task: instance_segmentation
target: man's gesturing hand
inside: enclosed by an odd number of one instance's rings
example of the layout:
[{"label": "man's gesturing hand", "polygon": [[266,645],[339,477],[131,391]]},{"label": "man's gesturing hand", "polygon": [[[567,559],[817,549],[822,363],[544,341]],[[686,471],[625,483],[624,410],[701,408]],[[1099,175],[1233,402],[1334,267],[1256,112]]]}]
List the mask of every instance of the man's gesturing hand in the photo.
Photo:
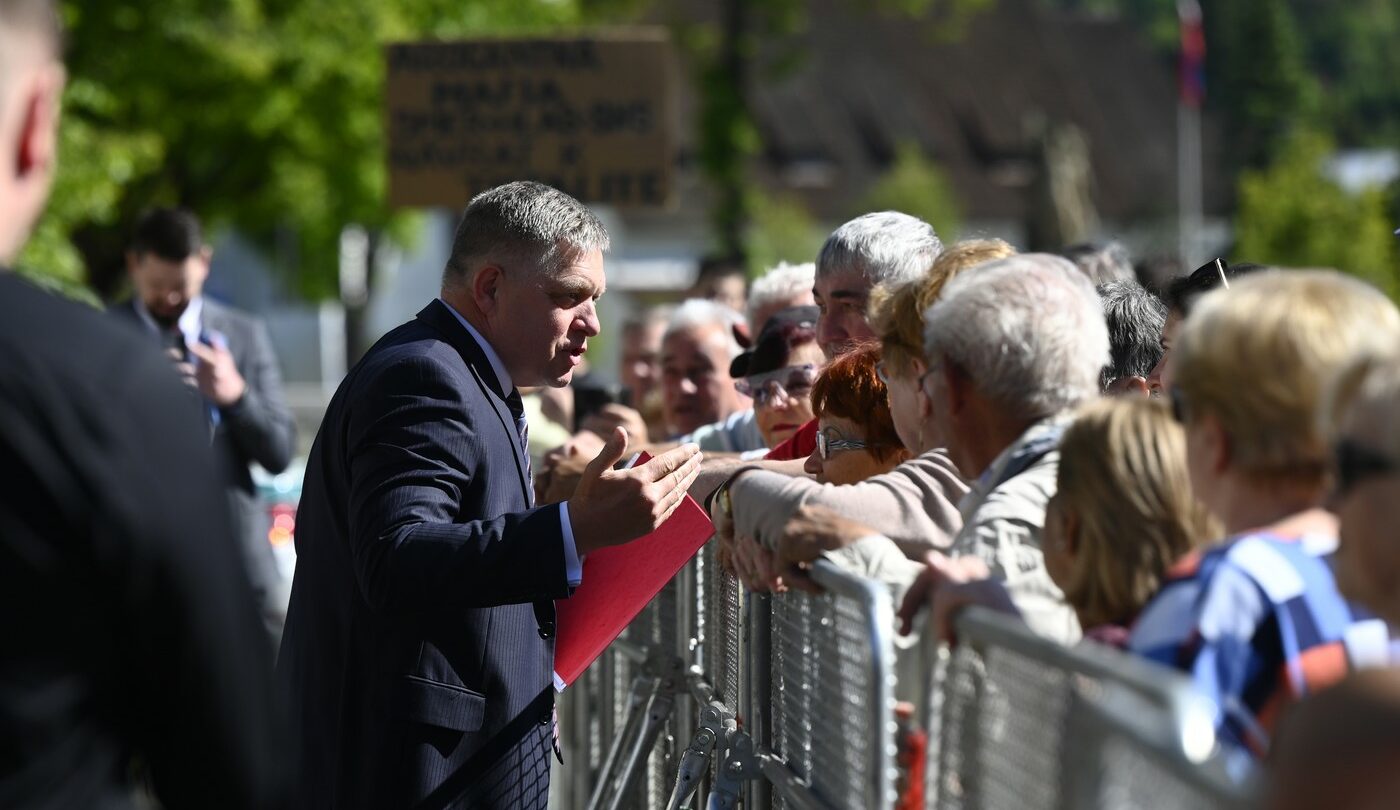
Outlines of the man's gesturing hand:
[{"label": "man's gesturing hand", "polygon": [[645,464],[626,470],[611,469],[623,456],[628,446],[627,433],[621,428],[615,428],[604,447],[586,468],[575,492],[567,504],[577,552],[582,555],[603,547],[625,543],[649,533],[662,524],[680,504],[698,473],[701,457],[698,447],[692,444],[683,445],[651,459]]}]

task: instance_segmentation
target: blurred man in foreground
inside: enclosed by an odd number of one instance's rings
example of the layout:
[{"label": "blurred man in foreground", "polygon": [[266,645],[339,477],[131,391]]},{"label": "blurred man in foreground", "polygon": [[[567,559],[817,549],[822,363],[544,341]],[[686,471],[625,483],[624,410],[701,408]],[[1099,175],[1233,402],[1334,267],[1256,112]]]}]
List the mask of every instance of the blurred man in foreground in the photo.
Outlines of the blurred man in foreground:
[{"label": "blurred man in foreground", "polygon": [[[52,297],[7,272],[0,277],[0,455],[7,481],[0,493],[0,609],[6,617],[5,642],[0,648],[0,807],[128,809],[149,804],[136,796],[139,766],[165,808],[273,808],[283,806],[288,775],[272,704],[271,663],[209,452],[207,429],[182,395],[175,376],[156,350],[91,309]],[[60,98],[64,84],[56,10],[49,0],[0,0],[0,267],[15,260],[46,201],[54,170]]]}]

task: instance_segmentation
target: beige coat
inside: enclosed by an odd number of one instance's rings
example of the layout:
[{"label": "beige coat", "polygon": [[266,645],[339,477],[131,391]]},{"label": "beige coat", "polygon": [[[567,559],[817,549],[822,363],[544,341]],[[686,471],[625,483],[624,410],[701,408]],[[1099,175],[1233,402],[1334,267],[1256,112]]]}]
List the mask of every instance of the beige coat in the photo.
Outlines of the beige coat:
[{"label": "beige coat", "polygon": [[808,478],[758,470],[741,475],[730,488],[736,536],[753,538],[765,547],[774,548],[784,528],[799,507],[806,503],[824,506],[893,540],[906,557],[919,560],[927,550],[949,548],[963,521],[956,506],[969,490],[944,450],[933,450],[904,462],[889,472],[852,485],[820,484]]}]

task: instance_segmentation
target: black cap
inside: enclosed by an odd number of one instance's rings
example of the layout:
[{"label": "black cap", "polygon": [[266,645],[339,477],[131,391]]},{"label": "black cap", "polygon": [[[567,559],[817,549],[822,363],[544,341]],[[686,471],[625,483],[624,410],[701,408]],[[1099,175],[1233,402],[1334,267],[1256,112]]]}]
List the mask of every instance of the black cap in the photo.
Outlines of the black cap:
[{"label": "black cap", "polygon": [[772,315],[764,325],[752,349],[737,356],[730,364],[730,377],[737,379],[786,367],[791,347],[815,339],[815,330],[819,309],[815,306],[799,306],[782,310]]}]

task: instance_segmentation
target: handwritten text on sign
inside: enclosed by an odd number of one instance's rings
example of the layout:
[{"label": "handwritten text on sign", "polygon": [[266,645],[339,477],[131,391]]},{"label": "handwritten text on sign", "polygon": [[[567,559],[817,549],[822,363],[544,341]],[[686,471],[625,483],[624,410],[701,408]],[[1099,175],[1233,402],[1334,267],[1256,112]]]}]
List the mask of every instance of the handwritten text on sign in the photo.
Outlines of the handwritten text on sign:
[{"label": "handwritten text on sign", "polygon": [[663,206],[669,201],[673,155],[670,44],[662,33],[630,32],[625,35],[591,38],[538,40],[492,40],[388,45],[386,98],[391,203],[402,206],[463,206],[474,193],[512,180],[533,179],[559,188],[584,201],[627,207]]}]

